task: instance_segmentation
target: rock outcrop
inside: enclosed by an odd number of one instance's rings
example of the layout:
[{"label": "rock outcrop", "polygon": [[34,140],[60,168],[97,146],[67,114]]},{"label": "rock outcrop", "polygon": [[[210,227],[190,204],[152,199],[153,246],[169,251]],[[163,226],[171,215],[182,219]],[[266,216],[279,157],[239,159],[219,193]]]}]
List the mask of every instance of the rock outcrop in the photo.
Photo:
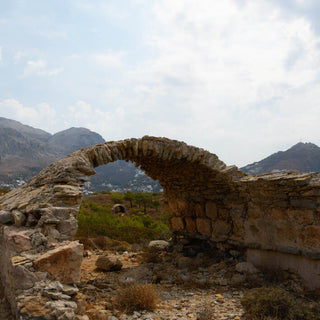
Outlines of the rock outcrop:
[{"label": "rock outcrop", "polygon": [[[95,173],[94,168],[118,160],[132,161],[143,169],[150,177],[159,181],[164,191],[163,199],[166,210],[170,213],[171,230],[186,237],[205,239],[212,245],[224,249],[234,247],[240,247],[248,251],[248,259],[257,266],[267,259],[271,253],[277,254],[277,266],[288,267],[299,265],[299,272],[311,286],[319,287],[320,260],[320,173],[301,174],[296,172],[289,172],[256,176],[246,175],[235,166],[227,167],[217,156],[206,151],[174,140],[146,136],[140,139],[131,139],[106,143],[82,149],[51,165],[42,171],[26,185],[7,194],[0,199],[0,209],[1,237],[0,241],[1,267],[1,278],[6,288],[8,298],[18,316],[24,309],[23,301],[38,292],[43,284],[58,280],[68,282],[48,269],[39,267],[42,260],[55,250],[61,250],[73,237],[77,229],[76,217],[81,203],[83,184]],[[12,279],[16,274],[25,276],[27,282],[24,287],[32,287],[32,294],[26,293],[24,288],[17,292]],[[46,301],[46,309],[50,306]]]}]

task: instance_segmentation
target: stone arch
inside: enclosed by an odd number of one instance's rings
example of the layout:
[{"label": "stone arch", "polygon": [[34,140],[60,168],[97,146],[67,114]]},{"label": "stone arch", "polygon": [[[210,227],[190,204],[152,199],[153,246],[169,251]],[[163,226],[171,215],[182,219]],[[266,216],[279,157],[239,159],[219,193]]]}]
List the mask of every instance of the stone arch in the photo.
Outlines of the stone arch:
[{"label": "stone arch", "polygon": [[[131,139],[108,142],[79,150],[44,169],[26,185],[12,191],[0,198],[0,257],[0,276],[13,309],[18,310],[18,300],[20,307],[23,296],[23,290],[28,289],[37,280],[33,273],[35,269],[41,270],[43,263],[50,258],[63,260],[55,265],[62,269],[52,271],[51,280],[57,279],[66,283],[76,283],[80,280],[81,246],[78,242],[69,242],[73,237],[77,229],[76,217],[81,204],[83,184],[95,173],[94,168],[117,160],[132,161],[154,179],[158,180],[163,189],[163,202],[171,217],[170,221],[172,230],[185,236],[208,240],[210,244],[227,249],[235,246],[247,249],[247,258],[257,265],[261,265],[296,269],[310,287],[320,287],[320,173],[308,173],[285,172],[255,176],[246,175],[235,166],[226,166],[217,156],[206,151],[174,140],[146,136],[140,139]],[[28,281],[28,287],[23,289],[18,279],[19,275]],[[15,296],[16,289],[21,289],[21,298]]]},{"label": "stone arch", "polygon": [[[42,227],[48,224],[60,233],[54,236],[60,240],[67,240],[72,238],[76,231],[77,225],[75,218],[79,209],[82,196],[82,187],[91,175],[95,174],[95,167],[119,160],[132,161],[143,170],[150,177],[158,180],[164,191],[164,204],[168,212],[172,215],[171,224],[173,229],[178,232],[185,231],[207,237],[211,236],[212,228],[210,220],[217,208],[223,213],[225,196],[233,193],[234,181],[246,175],[234,166],[228,167],[214,155],[202,149],[187,145],[186,143],[168,139],[145,136],[140,139],[130,139],[118,141],[113,141],[85,148],[75,152],[63,159],[52,164],[43,170],[27,184],[2,198],[0,205],[3,210],[12,213],[15,224]],[[25,221],[19,221],[18,215],[25,216]],[[185,221],[184,216],[188,217]]]},{"label": "stone arch", "polygon": [[119,204],[115,204],[112,208],[112,212],[115,213],[126,213],[126,209],[124,205]]}]

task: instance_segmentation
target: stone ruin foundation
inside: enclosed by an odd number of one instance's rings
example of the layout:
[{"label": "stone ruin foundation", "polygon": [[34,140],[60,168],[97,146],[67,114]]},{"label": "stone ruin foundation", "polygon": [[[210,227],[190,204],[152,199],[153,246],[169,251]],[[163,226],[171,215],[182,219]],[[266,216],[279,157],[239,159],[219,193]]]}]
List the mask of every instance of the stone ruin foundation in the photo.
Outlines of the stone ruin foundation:
[{"label": "stone ruin foundation", "polygon": [[148,176],[159,181],[164,190],[163,203],[170,216],[171,229],[180,236],[207,241],[211,246],[225,250],[236,248],[246,252],[247,260],[260,267],[292,269],[299,273],[311,290],[320,286],[320,173],[283,172],[256,176],[247,175],[234,166],[227,167],[217,156],[206,151],[174,140],[144,136],[146,137],[106,143],[82,149],[47,167],[28,183],[0,198],[0,278],[15,319],[64,319],[86,320],[86,316],[77,315],[77,304],[74,298],[80,278],[80,269],[84,247],[76,241],[72,241],[77,229],[77,216],[81,202],[83,185],[95,171],[95,167],[119,160],[131,161],[142,168]]}]

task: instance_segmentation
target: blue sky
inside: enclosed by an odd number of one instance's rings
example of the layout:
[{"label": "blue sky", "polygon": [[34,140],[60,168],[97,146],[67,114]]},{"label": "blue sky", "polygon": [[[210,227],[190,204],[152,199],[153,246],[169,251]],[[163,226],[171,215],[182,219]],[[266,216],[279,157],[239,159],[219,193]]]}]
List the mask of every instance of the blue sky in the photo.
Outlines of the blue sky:
[{"label": "blue sky", "polygon": [[51,0],[0,0],[0,115],[53,133],[71,127],[86,127],[101,134],[106,141],[146,135],[163,136],[184,141],[215,153],[228,164],[244,165],[261,159],[278,150],[284,150],[298,142],[313,142],[320,145],[320,4],[318,0],[131,0]]}]

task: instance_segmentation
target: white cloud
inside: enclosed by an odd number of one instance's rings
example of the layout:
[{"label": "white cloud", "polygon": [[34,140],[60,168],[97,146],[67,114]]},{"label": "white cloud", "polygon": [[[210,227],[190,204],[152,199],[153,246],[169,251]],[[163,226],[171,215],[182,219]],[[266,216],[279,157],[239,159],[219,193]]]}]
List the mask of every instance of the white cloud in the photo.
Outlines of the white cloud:
[{"label": "white cloud", "polygon": [[2,47],[0,45],[0,61],[2,61]]},{"label": "white cloud", "polygon": [[105,54],[101,53],[93,54],[92,57],[93,61],[101,66],[106,67],[117,67],[115,68],[122,67],[123,65],[124,52],[118,52],[116,53],[109,53]]},{"label": "white cloud", "polygon": [[103,136],[106,140],[119,139],[123,138],[123,131],[126,126],[124,120],[126,116],[125,111],[119,107],[109,111],[103,110],[99,108],[95,107],[88,103],[84,101],[79,100],[73,105],[68,107],[65,111],[62,116],[64,127],[69,127],[74,126],[81,127],[85,127],[97,132]]},{"label": "white cloud", "polygon": [[[314,33],[308,21],[300,16],[285,16],[279,8],[264,0],[247,0],[241,6],[232,0],[218,1],[204,0],[200,2],[195,0],[157,1],[154,12],[154,19],[158,24],[156,28],[151,29],[149,36],[150,46],[158,53],[156,57],[141,65],[131,73],[131,79],[135,94],[133,104],[143,119],[141,127],[161,135],[173,134],[172,138],[180,138],[200,146],[204,146],[219,155],[228,163],[247,164],[249,158],[257,160],[278,143],[296,143],[300,135],[313,140],[320,135],[320,129],[315,125],[313,129],[307,127],[303,128],[297,124],[306,125],[317,100],[316,80],[320,75],[320,60],[319,39]],[[292,102],[297,98],[312,94],[314,103],[293,106]]]},{"label": "white cloud", "polygon": [[54,108],[46,103],[41,103],[33,107],[26,106],[21,103],[15,99],[7,99],[0,102],[0,110],[1,116],[11,119],[13,119],[32,126],[43,129],[47,131],[52,132],[56,129],[53,128],[57,125],[57,114]]},{"label": "white cloud", "polygon": [[33,76],[31,75],[44,76],[55,76],[63,72],[64,68],[61,67],[52,69],[47,67],[47,62],[44,60],[39,59],[41,60],[31,60],[27,61],[27,64],[22,75],[22,77]]}]

